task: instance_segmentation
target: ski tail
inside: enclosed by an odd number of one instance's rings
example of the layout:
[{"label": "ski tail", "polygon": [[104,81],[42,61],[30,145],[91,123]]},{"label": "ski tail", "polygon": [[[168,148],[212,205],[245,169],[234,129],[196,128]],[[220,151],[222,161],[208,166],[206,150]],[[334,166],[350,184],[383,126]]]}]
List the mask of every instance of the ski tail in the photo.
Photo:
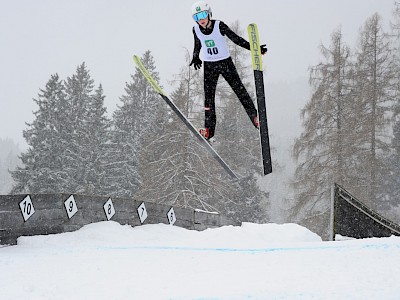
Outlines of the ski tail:
[{"label": "ski tail", "polygon": [[271,152],[270,148],[268,128],[265,97],[263,71],[262,57],[260,48],[260,44],[257,25],[255,24],[249,24],[248,27],[248,31],[254,74],[259,119],[260,136],[261,150],[263,166],[263,171],[264,175],[270,174],[272,170]]}]

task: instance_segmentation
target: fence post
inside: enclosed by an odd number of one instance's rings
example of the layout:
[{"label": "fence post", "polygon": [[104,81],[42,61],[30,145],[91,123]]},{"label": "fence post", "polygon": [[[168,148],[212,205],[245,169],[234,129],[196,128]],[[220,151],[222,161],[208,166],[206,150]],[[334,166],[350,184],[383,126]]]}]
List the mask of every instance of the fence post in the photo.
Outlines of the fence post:
[{"label": "fence post", "polygon": [[335,199],[336,185],[334,182],[331,187],[331,200],[330,219],[330,234],[329,239],[330,241],[334,241],[335,237],[335,224],[334,220],[335,216]]}]

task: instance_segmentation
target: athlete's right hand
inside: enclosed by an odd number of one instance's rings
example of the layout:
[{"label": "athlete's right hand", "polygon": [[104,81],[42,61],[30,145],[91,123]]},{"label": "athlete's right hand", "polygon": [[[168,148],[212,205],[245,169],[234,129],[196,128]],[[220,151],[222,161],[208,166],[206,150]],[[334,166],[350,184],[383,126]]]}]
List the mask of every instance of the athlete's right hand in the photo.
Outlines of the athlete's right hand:
[{"label": "athlete's right hand", "polygon": [[193,57],[193,58],[189,66],[195,65],[194,66],[195,70],[196,70],[200,69],[202,65],[202,61],[198,58],[200,57]]},{"label": "athlete's right hand", "polygon": [[268,50],[265,43],[264,45],[261,45],[260,47],[261,53],[263,56],[266,52],[267,53]]}]

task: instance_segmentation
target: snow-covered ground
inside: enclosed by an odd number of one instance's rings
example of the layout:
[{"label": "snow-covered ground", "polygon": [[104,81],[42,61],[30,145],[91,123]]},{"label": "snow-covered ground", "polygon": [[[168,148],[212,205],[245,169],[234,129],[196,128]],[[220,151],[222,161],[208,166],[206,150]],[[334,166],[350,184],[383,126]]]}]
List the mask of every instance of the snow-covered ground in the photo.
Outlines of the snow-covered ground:
[{"label": "snow-covered ground", "polygon": [[198,232],[161,224],[131,228],[111,221],[88,225],[75,232],[54,235],[19,238],[17,246],[0,247],[0,299],[86,299],[273,299],[400,299],[400,237],[324,242],[315,234],[300,226],[293,224],[270,224],[260,225],[245,223],[239,227],[230,226]]}]

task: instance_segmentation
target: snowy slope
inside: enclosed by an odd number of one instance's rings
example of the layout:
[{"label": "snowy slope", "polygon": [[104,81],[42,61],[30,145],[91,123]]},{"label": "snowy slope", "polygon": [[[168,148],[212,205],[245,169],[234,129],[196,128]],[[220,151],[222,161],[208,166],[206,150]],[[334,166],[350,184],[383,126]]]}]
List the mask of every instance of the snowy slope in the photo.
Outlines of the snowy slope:
[{"label": "snowy slope", "polygon": [[198,232],[162,224],[137,227],[123,226],[113,222],[102,222],[86,226],[76,232],[45,236],[21,237],[18,241],[18,245],[0,248],[0,299],[197,299],[400,299],[400,237],[333,242],[322,242],[318,236],[304,228],[294,224],[275,225],[271,224],[260,225],[245,223],[240,227],[230,226]]}]

